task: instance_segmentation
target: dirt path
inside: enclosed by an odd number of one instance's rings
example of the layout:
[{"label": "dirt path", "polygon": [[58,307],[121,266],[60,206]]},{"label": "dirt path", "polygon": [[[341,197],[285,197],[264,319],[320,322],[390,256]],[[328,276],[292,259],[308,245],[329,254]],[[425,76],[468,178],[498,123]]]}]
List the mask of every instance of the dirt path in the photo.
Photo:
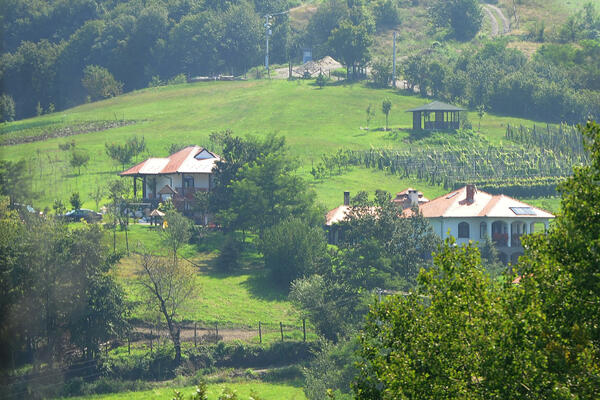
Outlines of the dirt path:
[{"label": "dirt path", "polygon": [[491,26],[491,36],[494,37],[498,36],[499,31],[499,27],[498,22],[490,8],[487,7],[490,6],[486,4],[483,8],[484,12],[486,13],[490,20]]},{"label": "dirt path", "polygon": [[488,4],[486,4],[486,8],[487,8],[494,11],[499,17],[502,21],[503,26],[503,30],[502,34],[508,34],[510,31],[510,22],[506,16],[503,13],[501,9],[494,5]]}]

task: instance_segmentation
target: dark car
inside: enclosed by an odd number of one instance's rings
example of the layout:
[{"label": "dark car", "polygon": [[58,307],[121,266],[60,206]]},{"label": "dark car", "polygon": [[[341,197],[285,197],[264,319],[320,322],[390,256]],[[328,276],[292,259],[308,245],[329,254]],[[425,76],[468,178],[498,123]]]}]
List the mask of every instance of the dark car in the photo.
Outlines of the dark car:
[{"label": "dark car", "polygon": [[83,219],[87,222],[94,222],[102,220],[102,214],[99,213],[92,210],[86,209],[79,209],[77,210],[72,210],[64,214],[63,217],[68,221],[73,221],[77,222]]}]

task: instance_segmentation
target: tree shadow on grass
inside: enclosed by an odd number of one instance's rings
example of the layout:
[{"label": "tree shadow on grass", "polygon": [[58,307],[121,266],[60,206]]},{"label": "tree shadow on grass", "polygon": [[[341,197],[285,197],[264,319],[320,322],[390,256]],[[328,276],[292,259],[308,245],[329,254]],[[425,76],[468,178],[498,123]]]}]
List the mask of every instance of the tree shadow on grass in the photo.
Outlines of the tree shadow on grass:
[{"label": "tree shadow on grass", "polygon": [[256,271],[245,281],[240,284],[249,292],[252,297],[269,301],[284,301],[288,299],[288,292],[275,284],[270,278],[267,272],[263,270],[264,271]]}]

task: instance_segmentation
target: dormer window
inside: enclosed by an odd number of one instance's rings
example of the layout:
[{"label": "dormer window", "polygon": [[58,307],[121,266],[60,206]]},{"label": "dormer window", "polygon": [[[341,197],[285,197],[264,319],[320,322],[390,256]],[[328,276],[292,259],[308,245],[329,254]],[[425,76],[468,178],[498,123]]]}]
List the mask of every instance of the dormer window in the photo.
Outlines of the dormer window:
[{"label": "dormer window", "polygon": [[198,160],[201,160],[215,158],[214,155],[209,152],[205,149],[202,150],[202,151],[197,154],[194,158]]}]

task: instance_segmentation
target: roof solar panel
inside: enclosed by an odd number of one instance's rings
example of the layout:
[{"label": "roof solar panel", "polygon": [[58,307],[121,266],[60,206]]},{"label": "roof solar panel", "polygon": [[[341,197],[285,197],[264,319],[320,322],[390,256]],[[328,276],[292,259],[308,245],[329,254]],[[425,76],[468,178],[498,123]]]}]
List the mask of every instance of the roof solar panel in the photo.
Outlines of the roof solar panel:
[{"label": "roof solar panel", "polygon": [[531,207],[510,207],[511,210],[517,215],[536,215],[536,214],[535,210]]}]

